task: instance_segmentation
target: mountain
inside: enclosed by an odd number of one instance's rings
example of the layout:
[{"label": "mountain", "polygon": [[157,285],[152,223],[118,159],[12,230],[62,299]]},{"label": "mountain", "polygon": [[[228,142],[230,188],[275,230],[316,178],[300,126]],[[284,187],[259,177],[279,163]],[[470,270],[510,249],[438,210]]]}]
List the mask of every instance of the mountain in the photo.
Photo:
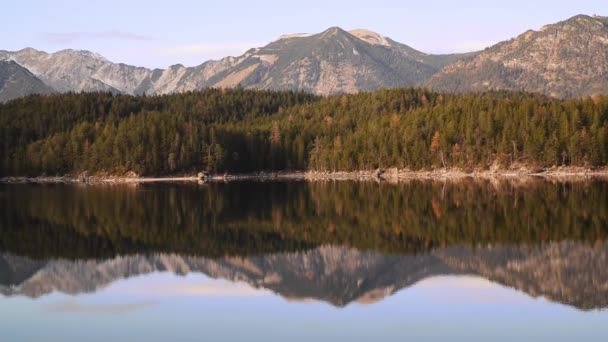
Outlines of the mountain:
[{"label": "mountain", "polygon": [[604,17],[580,15],[561,22],[543,27],[540,31],[528,31],[513,39],[493,46],[472,57],[452,63],[431,78],[427,85],[437,90],[451,92],[477,92],[498,89],[531,91],[546,94],[554,97],[565,98],[608,94],[608,17]]},{"label": "mountain", "polygon": [[28,69],[48,85],[60,92],[75,91],[109,91],[130,94],[164,94],[196,90],[211,87],[225,88],[240,85],[247,88],[283,90],[301,90],[323,95],[395,87],[420,85],[445,65],[468,55],[429,55],[368,30],[356,30],[349,32],[335,27],[318,34],[310,35],[306,34],[286,35],[262,48],[255,48],[238,57],[227,57],[217,61],[209,61],[195,67],[186,67],[178,64],[165,69],[149,69],[111,62],[99,55],[88,51],[64,50],[51,54],[30,48],[13,52],[0,50],[0,59],[12,59]]},{"label": "mountain", "polygon": [[540,296],[585,310],[608,307],[608,274],[605,267],[608,255],[608,244],[602,243],[593,246],[583,243],[563,241],[537,246],[493,246],[485,248],[455,247],[442,248],[422,255],[389,255],[335,246],[324,246],[301,252],[278,253],[256,256],[213,258],[181,256],[174,254],[120,256],[106,260],[36,260],[7,253],[0,254],[0,294],[8,296],[23,295],[34,298],[57,291],[70,294],[94,292],[118,280],[154,272],[173,272],[178,274],[203,273],[210,277],[245,282],[256,288],[268,289],[287,299],[296,301],[314,299],[342,307],[354,302],[365,304],[373,303],[428,278],[443,275],[470,275],[480,277],[517,289],[535,297]]},{"label": "mountain", "polygon": [[4,60],[0,60],[0,103],[13,99],[25,96],[31,94],[49,94],[55,92],[29,71],[14,61]]},{"label": "mountain", "polygon": [[210,79],[212,86],[219,87],[241,85],[251,88],[301,90],[323,95],[346,93],[387,88],[420,85],[444,65],[463,56],[459,55],[442,55],[438,56],[428,55],[373,32],[365,30],[355,30],[347,32],[337,27],[333,27],[319,34],[312,35],[304,34],[282,36],[280,39],[262,48],[251,50],[242,56],[234,66],[219,73]]}]

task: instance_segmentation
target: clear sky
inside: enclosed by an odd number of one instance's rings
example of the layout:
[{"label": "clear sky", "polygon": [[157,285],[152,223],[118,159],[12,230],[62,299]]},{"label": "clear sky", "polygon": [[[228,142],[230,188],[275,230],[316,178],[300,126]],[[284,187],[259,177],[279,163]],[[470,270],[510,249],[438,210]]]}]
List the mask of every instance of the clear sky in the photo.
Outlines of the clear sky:
[{"label": "clear sky", "polygon": [[577,14],[599,15],[608,16],[608,0],[518,0],[500,1],[478,0],[419,0],[415,1],[393,0],[340,1],[320,0],[293,1],[251,0],[208,1],[182,0],[157,1],[149,0],[87,0],[21,0],[3,2],[0,18],[0,49],[13,50],[30,47],[52,52],[67,48],[93,50],[113,61],[148,67],[163,67],[179,63],[190,66],[228,55],[239,55],[251,47],[262,46],[286,33],[319,32],[335,25],[345,29],[364,28],[372,30],[426,52],[463,52],[482,48],[496,42],[511,38],[529,29],[538,29],[544,25],[566,19]]}]

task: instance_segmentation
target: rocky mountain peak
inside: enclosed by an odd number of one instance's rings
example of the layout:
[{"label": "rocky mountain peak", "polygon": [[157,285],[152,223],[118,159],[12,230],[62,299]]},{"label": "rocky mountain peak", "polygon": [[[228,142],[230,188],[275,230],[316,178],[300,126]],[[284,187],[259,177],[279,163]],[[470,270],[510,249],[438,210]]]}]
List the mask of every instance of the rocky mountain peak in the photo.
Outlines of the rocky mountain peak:
[{"label": "rocky mountain peak", "polygon": [[20,50],[16,51],[16,53],[21,54],[38,55],[43,54],[48,55],[48,53],[29,47],[27,47]]},{"label": "rocky mountain peak", "polygon": [[64,50],[59,51],[55,54],[60,55],[64,55],[76,57],[86,58],[90,58],[101,61],[106,62],[110,62],[106,58],[99,54],[91,51],[85,50],[64,49]]},{"label": "rocky mountain peak", "polygon": [[347,34],[347,32],[341,28],[336,26],[332,27],[331,27],[321,33],[320,36],[326,38],[338,35],[342,35]]},{"label": "rocky mountain peak", "polygon": [[580,30],[599,33],[608,31],[608,18],[599,16],[578,15],[576,16],[560,22],[543,26],[539,32],[554,33],[564,31],[576,32]]}]

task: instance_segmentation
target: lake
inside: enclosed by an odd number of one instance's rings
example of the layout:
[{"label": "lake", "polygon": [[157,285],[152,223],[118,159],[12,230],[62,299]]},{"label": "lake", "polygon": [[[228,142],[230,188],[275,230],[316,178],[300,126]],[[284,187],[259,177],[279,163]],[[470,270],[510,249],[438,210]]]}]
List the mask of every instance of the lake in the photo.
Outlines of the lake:
[{"label": "lake", "polygon": [[470,340],[603,341],[608,334],[608,181],[562,182],[528,179],[508,180],[413,181],[399,184],[367,182],[239,182],[200,184],[52,185],[0,185],[0,326],[2,341],[138,341],[337,341]]}]

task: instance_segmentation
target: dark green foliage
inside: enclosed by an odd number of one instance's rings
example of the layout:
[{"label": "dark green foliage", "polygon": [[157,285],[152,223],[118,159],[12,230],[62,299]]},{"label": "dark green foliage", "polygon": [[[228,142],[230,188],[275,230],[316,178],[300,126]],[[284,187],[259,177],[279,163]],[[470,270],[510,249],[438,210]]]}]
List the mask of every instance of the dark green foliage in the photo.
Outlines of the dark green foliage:
[{"label": "dark green foliage", "polygon": [[[250,145],[241,148],[255,153],[265,154],[263,143],[268,141],[268,137],[255,122],[278,112],[282,106],[291,107],[298,103],[316,100],[314,96],[301,93],[280,92],[248,91],[236,90],[208,90],[203,92],[151,97],[115,96],[109,93],[92,93],[70,94],[47,97],[34,96],[14,101],[0,107],[0,130],[2,134],[1,159],[1,174],[54,174],[75,173],[87,170],[117,173],[132,171],[148,175],[155,175],[194,171],[203,169],[216,172],[225,169],[223,165],[237,159],[235,151],[229,151],[222,147],[246,142]],[[248,136],[232,133],[229,128],[233,122],[239,122],[243,125],[251,124],[253,134]],[[243,161],[252,159],[244,155]]]},{"label": "dark green foliage", "polygon": [[117,96],[107,93],[34,96],[0,105],[0,174],[7,175],[73,174],[84,171],[118,173],[133,171],[143,175],[165,175],[206,170],[212,172],[247,172],[265,170],[353,170],[379,167],[420,168],[451,166],[466,168],[485,168],[495,163],[506,166],[514,162],[535,166],[569,165],[584,166],[604,166],[608,164],[608,97],[561,101],[531,94],[500,92],[472,95],[442,95],[422,89],[397,89],[321,98],[301,93],[212,89],[200,92],[150,97]]}]

